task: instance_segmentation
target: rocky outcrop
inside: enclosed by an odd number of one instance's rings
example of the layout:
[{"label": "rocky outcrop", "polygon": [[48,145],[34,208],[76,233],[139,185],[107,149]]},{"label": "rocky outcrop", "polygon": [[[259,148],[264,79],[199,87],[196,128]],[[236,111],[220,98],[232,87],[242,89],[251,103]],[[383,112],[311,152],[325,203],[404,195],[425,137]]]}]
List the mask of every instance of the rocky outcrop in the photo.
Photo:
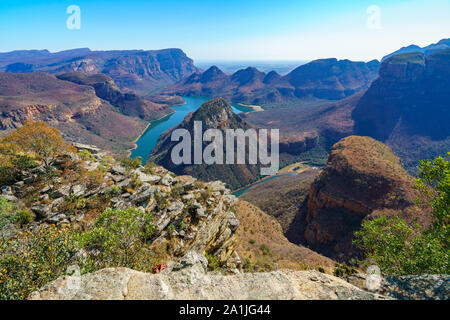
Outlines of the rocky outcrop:
[{"label": "rocky outcrop", "polygon": [[342,99],[368,87],[372,80],[376,78],[379,65],[379,61],[372,61],[368,63],[333,59],[323,59],[313,61],[297,68],[285,76],[281,76],[274,72],[266,74],[252,67],[240,70],[229,76],[224,73],[218,68],[214,66],[202,73],[196,73],[166,90],[167,93],[184,95],[225,97],[234,102],[254,104],[274,103],[307,97],[335,100]]},{"label": "rocky outcrop", "polygon": [[[235,232],[240,223],[231,209],[237,200],[220,181],[205,183],[188,176],[176,176],[161,167],[154,167],[150,172],[142,166],[136,169],[126,168],[104,153],[92,146],[76,144],[77,149],[95,151],[87,160],[82,160],[79,155],[70,153],[59,156],[53,163],[55,175],[50,182],[45,176],[44,167],[38,167],[21,173],[18,181],[2,188],[0,196],[14,202],[21,207],[30,208],[36,217],[35,221],[31,223],[31,228],[44,224],[70,225],[76,229],[87,230],[99,214],[88,202],[95,200],[101,201],[100,208],[126,209],[132,207],[136,207],[144,211],[151,212],[155,220],[156,231],[152,235],[151,244],[153,248],[165,248],[169,258],[174,259],[181,257],[191,250],[201,254],[206,253],[216,258],[220,265],[232,269],[240,266],[239,258],[235,253],[236,243]],[[73,199],[77,199],[81,206],[73,207]],[[87,172],[84,177],[76,175],[75,172]],[[89,177],[96,176],[99,181],[93,183]],[[107,169],[103,166],[108,162]]]},{"label": "rocky outcrop", "polygon": [[104,269],[91,274],[84,275],[78,278],[71,276],[64,276],[50,283],[40,290],[30,295],[29,300],[122,300],[226,300],[317,300],[363,300],[386,299],[386,297],[364,291],[338,278],[315,271],[292,271],[284,270],[267,273],[253,273],[229,275],[223,275],[206,272],[207,261],[203,256],[189,251],[185,256],[176,263],[156,275],[143,273],[124,268]]},{"label": "rocky outcrop", "polygon": [[344,261],[358,256],[358,252],[352,245],[353,233],[359,229],[363,220],[382,215],[393,216],[400,216],[412,224],[415,218],[420,225],[427,225],[430,220],[429,211],[425,208],[419,208],[415,206],[414,202],[418,195],[414,188],[414,180],[402,167],[399,160],[387,146],[369,137],[350,136],[341,140],[331,149],[327,165],[311,186],[306,211],[300,212],[295,219],[288,233],[288,238],[292,241],[306,244],[312,249],[333,258]]},{"label": "rocky outcrop", "polygon": [[0,54],[0,71],[7,72],[44,72],[54,74],[60,74],[70,72],[79,72],[91,74],[104,73],[111,77],[121,89],[144,93],[172,84],[193,73],[199,71],[194,65],[192,60],[180,49],[148,50],[150,51],[137,50],[93,51],[84,48],[51,53],[46,50],[15,51]]}]

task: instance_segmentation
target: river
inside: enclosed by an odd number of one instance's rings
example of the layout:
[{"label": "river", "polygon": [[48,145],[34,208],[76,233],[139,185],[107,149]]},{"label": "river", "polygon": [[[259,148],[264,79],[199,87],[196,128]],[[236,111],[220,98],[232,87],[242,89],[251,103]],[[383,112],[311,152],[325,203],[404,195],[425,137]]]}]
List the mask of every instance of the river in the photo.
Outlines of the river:
[{"label": "river", "polygon": [[[171,106],[175,111],[175,113],[156,121],[152,122],[145,132],[136,143],[138,147],[132,151],[131,158],[141,157],[144,163],[145,162],[156,144],[160,135],[165,131],[174,127],[183,121],[188,114],[197,110],[202,104],[211,99],[207,97],[183,97],[186,103],[180,106]],[[236,114],[254,110],[250,107],[246,107],[235,104],[231,104],[233,110]]]}]

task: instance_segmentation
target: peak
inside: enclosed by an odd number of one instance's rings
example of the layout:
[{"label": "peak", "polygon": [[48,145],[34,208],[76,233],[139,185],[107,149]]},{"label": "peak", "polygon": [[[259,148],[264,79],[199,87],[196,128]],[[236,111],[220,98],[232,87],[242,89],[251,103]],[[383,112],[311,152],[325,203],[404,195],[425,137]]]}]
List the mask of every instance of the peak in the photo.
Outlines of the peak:
[{"label": "peak", "polygon": [[345,166],[351,167],[355,171],[371,175],[382,175],[392,177],[399,175],[408,175],[402,167],[399,159],[388,146],[370,137],[356,136],[350,136],[341,140],[332,147],[327,166],[338,167],[345,163]]}]

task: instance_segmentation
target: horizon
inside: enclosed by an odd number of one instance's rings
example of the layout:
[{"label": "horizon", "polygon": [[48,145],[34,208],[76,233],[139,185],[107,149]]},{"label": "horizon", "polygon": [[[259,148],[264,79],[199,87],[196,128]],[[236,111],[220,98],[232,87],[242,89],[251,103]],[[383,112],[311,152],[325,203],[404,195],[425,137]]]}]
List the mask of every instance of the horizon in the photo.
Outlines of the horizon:
[{"label": "horizon", "polygon": [[[0,53],[21,50],[47,50],[54,52],[87,47],[94,51],[115,50],[157,50],[161,48],[180,48],[195,61],[227,61],[231,62],[254,61],[307,61],[326,58],[346,59],[360,61],[380,60],[384,56],[402,47],[414,44],[422,47],[449,37],[450,23],[450,2],[442,0],[381,1],[323,1],[317,2],[299,1],[249,0],[244,3],[234,0],[224,3],[207,2],[200,0],[186,2],[178,0],[164,1],[129,1],[125,3],[101,0],[94,3],[85,0],[57,1],[53,0],[39,1],[24,0],[19,2],[7,0],[0,3]],[[79,28],[69,29],[67,22],[75,11],[68,10],[72,4],[80,9]]]}]

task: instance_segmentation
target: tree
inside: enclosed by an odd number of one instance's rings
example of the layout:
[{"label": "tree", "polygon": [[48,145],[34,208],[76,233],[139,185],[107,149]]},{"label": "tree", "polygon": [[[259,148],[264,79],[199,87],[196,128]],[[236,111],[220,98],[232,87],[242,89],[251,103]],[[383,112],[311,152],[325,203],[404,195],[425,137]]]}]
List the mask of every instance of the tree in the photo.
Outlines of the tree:
[{"label": "tree", "polygon": [[402,219],[398,217],[391,218],[383,217],[363,222],[361,230],[355,233],[356,238],[354,244],[365,251],[367,262],[377,264],[384,273],[395,275],[429,273],[443,273],[448,274],[450,271],[449,250],[450,173],[450,153],[445,157],[438,157],[433,160],[424,160],[420,162],[418,177],[416,181],[416,188],[422,192],[417,204],[427,204],[432,208],[433,224],[429,228],[423,229],[409,225]]},{"label": "tree", "polygon": [[50,165],[58,155],[65,151],[69,151],[70,149],[69,145],[64,142],[59,130],[48,125],[44,122],[38,121],[37,122],[31,121],[26,121],[24,126],[18,129],[5,138],[4,142],[19,148],[26,153],[30,153],[32,154],[44,162],[45,167],[48,169]]}]

